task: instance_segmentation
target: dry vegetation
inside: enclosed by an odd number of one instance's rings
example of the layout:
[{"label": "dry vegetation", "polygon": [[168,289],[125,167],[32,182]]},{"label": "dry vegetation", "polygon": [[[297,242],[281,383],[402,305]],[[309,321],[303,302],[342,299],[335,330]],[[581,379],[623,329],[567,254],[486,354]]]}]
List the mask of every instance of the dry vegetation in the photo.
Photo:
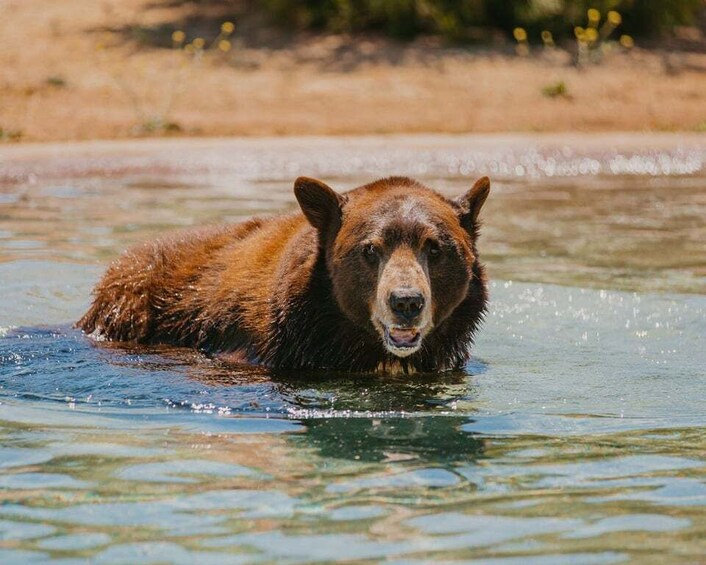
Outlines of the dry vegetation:
[{"label": "dry vegetation", "polygon": [[[0,0],[0,139],[35,141],[117,138],[159,133],[190,135],[355,134],[398,132],[451,132],[665,130],[703,131],[706,127],[706,53],[633,49],[630,53],[619,48],[601,63],[576,69],[568,52],[533,49],[529,57],[515,56],[511,45],[490,50],[443,48],[430,39],[403,45],[380,39],[337,36],[305,36],[293,41],[270,29],[263,35],[261,22],[237,21],[230,51],[207,50],[198,61],[170,47],[172,29],[186,28],[188,43],[197,35],[212,39],[228,15],[215,10],[205,19],[201,3],[199,18],[194,17],[196,4],[182,1],[130,0],[87,2],[79,0]],[[141,41],[141,33],[149,35],[150,44]],[[160,37],[165,47],[153,46]]]}]

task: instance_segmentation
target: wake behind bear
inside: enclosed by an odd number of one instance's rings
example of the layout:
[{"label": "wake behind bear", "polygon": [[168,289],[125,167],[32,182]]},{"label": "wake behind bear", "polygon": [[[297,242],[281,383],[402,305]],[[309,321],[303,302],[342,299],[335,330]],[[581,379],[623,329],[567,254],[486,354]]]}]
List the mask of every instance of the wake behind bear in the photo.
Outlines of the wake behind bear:
[{"label": "wake behind bear", "polygon": [[77,325],[90,335],[111,340],[196,347],[208,353],[224,353],[275,368],[384,372],[436,371],[461,368],[469,358],[473,336],[485,312],[487,297],[485,274],[477,252],[478,215],[490,191],[489,178],[483,177],[465,195],[451,201],[417,181],[391,176],[340,195],[321,181],[302,177],[295,181],[294,192],[302,212],[265,219],[253,219],[237,225],[184,232],[129,250],[112,265],[96,287],[94,303]]}]

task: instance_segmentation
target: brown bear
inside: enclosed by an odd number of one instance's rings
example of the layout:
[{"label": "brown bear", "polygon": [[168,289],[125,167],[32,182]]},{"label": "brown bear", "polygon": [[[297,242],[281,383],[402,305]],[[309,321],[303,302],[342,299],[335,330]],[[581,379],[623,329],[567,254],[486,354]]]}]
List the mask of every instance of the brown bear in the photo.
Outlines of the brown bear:
[{"label": "brown bear", "polygon": [[303,177],[295,180],[294,191],[302,212],[265,219],[255,219],[236,225],[185,232],[130,250],[110,267],[96,288],[94,303],[77,325],[89,334],[111,340],[191,346],[210,353],[230,354],[244,361],[285,369],[326,369],[350,371],[435,371],[459,368],[467,361],[473,336],[486,310],[487,294],[485,274],[477,254],[478,215],[491,187],[486,176],[461,197],[452,201],[409,177],[391,177],[339,194],[321,181]]}]

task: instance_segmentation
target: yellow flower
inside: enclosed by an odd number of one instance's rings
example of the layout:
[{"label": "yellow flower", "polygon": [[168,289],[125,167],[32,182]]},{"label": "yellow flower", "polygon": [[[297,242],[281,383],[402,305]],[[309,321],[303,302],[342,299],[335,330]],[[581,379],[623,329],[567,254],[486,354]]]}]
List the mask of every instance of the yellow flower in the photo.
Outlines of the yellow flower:
[{"label": "yellow flower", "polygon": [[622,18],[620,14],[616,11],[609,11],[608,14],[608,20],[613,26],[617,26],[621,24],[622,20]]},{"label": "yellow flower", "polygon": [[589,28],[585,30],[585,39],[589,42],[595,42],[598,38],[598,31],[594,28]]},{"label": "yellow flower", "polygon": [[193,54],[195,50],[193,45],[192,44],[188,44],[184,47],[184,51],[188,54]]},{"label": "yellow flower", "polygon": [[527,40],[527,35],[526,30],[520,27],[516,27],[513,31],[513,35],[517,42],[523,42]]},{"label": "yellow flower", "polygon": [[173,42],[177,44],[181,44],[185,39],[185,34],[183,31],[177,30],[179,31],[174,31],[171,36]]},{"label": "yellow flower", "polygon": [[601,17],[600,11],[594,8],[590,8],[587,13],[589,22],[593,23],[594,24],[600,21],[600,17]]},{"label": "yellow flower", "polygon": [[620,44],[625,48],[630,49],[634,47],[634,41],[632,37],[628,35],[622,35],[619,40]]},{"label": "yellow flower", "polygon": [[543,30],[541,33],[541,38],[544,43],[548,44],[552,44],[553,42],[553,36],[551,32],[547,30]]},{"label": "yellow flower", "polygon": [[199,37],[194,39],[192,43],[194,48],[197,49],[203,49],[205,45],[205,40]]},{"label": "yellow flower", "polygon": [[234,31],[235,27],[233,23],[234,22],[226,21],[221,26],[221,32],[225,34],[230,34]]},{"label": "yellow flower", "polygon": [[227,40],[223,39],[219,41],[218,45],[218,49],[225,53],[226,52],[230,51],[231,47],[231,42]]},{"label": "yellow flower", "polygon": [[574,33],[576,38],[580,40],[584,39],[585,32],[584,28],[577,25],[574,29]]}]

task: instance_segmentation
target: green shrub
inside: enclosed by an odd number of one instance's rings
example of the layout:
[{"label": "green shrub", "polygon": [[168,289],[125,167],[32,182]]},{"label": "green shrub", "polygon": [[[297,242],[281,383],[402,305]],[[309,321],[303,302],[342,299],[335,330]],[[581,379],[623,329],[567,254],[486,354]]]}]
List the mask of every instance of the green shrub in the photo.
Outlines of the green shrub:
[{"label": "green shrub", "polygon": [[261,6],[267,10],[276,21],[289,25],[293,24],[300,28],[324,30],[339,32],[378,31],[395,38],[406,39],[411,38],[421,33],[437,33],[453,39],[462,39],[465,27],[484,20],[485,0],[470,0],[459,2],[454,0],[259,0]]},{"label": "green shrub", "polygon": [[550,98],[565,97],[569,96],[567,87],[564,81],[560,81],[555,83],[549,84],[542,88],[541,92],[545,96]]},{"label": "green shrub", "polygon": [[703,0],[256,0],[258,6],[266,11],[278,22],[295,28],[347,32],[374,31],[396,38],[409,39],[423,33],[439,35],[452,41],[463,41],[486,36],[494,30],[500,30],[511,36],[512,30],[517,26],[526,28],[531,38],[538,38],[541,30],[549,30],[558,38],[571,36],[574,25],[585,25],[587,9],[596,7],[603,15],[609,10],[616,10],[623,15],[622,32],[638,36],[656,36],[668,34],[674,26],[694,23],[704,5]]}]

